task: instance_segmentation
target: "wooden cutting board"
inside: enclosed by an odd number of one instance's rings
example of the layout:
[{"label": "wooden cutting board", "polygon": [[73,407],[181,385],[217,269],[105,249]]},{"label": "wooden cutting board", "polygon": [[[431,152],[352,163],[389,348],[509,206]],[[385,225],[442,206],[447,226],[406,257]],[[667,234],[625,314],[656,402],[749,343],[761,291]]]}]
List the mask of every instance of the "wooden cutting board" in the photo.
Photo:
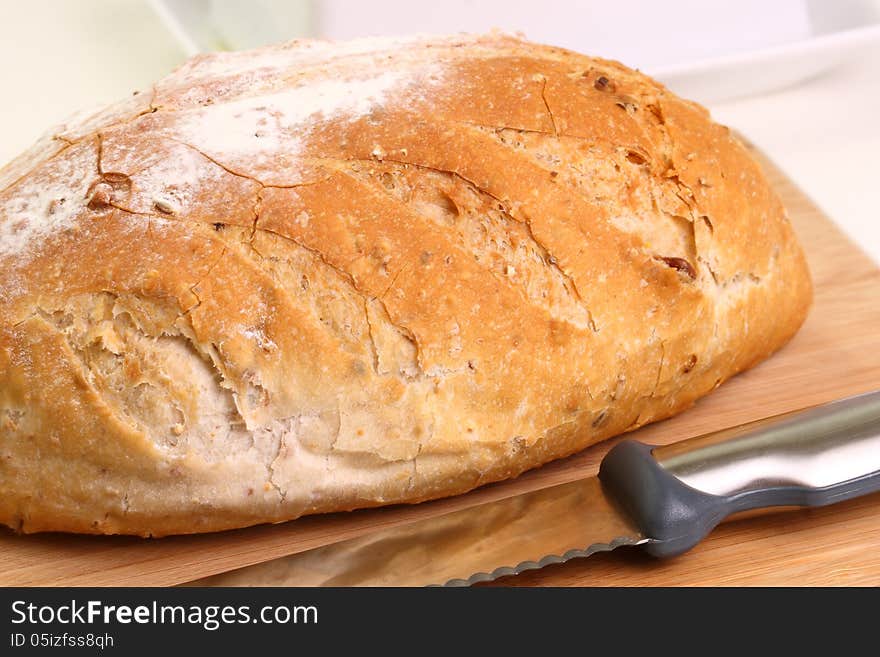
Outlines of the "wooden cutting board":
[{"label": "wooden cutting board", "polygon": [[[763,159],[769,178],[782,196],[808,256],[815,283],[816,301],[808,320],[794,340],[770,360],[730,381],[681,416],[644,428],[629,436],[656,444],[665,444],[715,430],[880,387],[880,269],[841,233],[779,170]],[[19,536],[0,530],[0,585],[174,585],[316,547],[400,523],[594,474],[613,440],[508,481],[458,497],[425,504],[310,517],[287,523],[208,535],[147,540],[133,538],[54,535]],[[634,551],[623,550],[501,580],[506,585],[720,585],[724,584],[787,585],[880,585],[880,495],[821,510],[798,511],[735,522],[721,527],[692,552],[667,562],[656,562]]]}]

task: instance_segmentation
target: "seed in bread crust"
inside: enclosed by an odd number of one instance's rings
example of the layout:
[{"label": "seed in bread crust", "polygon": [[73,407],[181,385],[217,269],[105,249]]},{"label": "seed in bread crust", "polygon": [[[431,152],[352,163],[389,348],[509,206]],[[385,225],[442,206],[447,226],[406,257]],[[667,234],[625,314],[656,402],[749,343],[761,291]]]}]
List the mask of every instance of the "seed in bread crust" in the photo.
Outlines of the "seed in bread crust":
[{"label": "seed in bread crust", "polygon": [[165,214],[175,214],[176,210],[175,206],[168,200],[162,197],[154,198],[154,207],[161,212]]},{"label": "seed in bread crust", "polygon": [[683,273],[692,279],[696,279],[696,272],[692,264],[684,258],[676,257],[662,257],[657,258],[662,261],[667,265]]}]

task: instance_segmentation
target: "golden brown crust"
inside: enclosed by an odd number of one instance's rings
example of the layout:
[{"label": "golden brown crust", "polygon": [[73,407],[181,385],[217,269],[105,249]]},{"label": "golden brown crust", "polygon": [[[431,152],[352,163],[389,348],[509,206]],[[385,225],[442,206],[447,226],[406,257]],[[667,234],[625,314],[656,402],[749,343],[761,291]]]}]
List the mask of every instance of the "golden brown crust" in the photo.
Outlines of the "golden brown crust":
[{"label": "golden brown crust", "polygon": [[782,205],[743,146],[703,110],[617,63],[496,35],[332,44],[305,41],[251,52],[200,56],[142,95],[63,129],[0,173],[0,521],[18,529],[156,535],[216,530],[322,512],[452,495],[503,478],[674,413],[784,344],[802,323],[811,299],[810,277]]}]

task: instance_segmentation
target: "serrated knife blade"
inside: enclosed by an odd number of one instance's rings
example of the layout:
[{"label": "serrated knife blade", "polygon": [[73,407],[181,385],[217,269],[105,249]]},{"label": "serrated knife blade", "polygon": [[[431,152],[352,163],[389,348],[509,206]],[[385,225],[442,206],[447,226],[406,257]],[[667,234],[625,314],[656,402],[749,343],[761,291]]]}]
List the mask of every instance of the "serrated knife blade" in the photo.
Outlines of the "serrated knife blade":
[{"label": "serrated knife blade", "polygon": [[598,479],[593,477],[482,504],[446,514],[421,520],[199,581],[198,585],[236,586],[283,585],[312,586],[385,586],[470,585],[627,545],[638,545],[649,541],[628,518],[607,496]]}]

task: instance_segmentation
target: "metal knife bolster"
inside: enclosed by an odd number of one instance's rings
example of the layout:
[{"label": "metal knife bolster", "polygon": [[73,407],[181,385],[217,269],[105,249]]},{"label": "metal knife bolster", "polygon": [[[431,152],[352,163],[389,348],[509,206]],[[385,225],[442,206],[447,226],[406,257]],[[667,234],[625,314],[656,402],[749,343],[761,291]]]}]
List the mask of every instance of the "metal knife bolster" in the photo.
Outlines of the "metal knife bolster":
[{"label": "metal knife bolster", "polygon": [[634,441],[625,441],[612,448],[601,464],[599,479],[612,497],[651,541],[643,547],[656,556],[673,556],[693,547],[726,516],[743,511],[782,506],[822,506],[880,490],[880,390],[798,412],[790,413],[706,435],[657,449]]}]

